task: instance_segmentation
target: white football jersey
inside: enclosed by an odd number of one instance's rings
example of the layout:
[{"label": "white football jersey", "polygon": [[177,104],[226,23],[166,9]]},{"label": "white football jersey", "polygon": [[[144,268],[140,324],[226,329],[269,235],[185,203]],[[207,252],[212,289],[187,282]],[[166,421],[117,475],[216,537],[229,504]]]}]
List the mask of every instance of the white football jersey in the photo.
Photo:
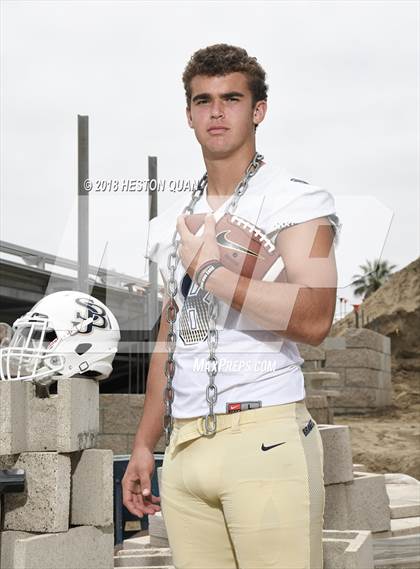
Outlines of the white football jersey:
[{"label": "white football jersey", "polygon": [[[218,360],[218,372],[215,378],[218,393],[215,413],[226,413],[228,403],[247,401],[261,401],[262,406],[283,404],[305,399],[304,379],[301,366],[304,362],[295,343],[263,328],[249,318],[218,299],[219,315],[217,320],[218,342],[216,353]],[[289,226],[323,216],[328,217],[335,231],[336,244],[342,227],[336,212],[334,197],[329,191],[295,178],[283,167],[266,162],[250,180],[246,192],[239,200],[235,214],[263,230],[273,243],[279,231]],[[176,367],[173,384],[175,394],[172,409],[175,418],[188,418],[202,416],[208,413],[206,390],[209,378],[206,369],[208,354],[208,327],[207,308],[210,294],[199,288],[191,279],[179,260],[175,276],[179,287],[175,299],[179,310],[176,324],[177,342],[174,356]],[[164,282],[168,280],[169,273],[167,262],[177,218],[191,199],[191,192],[175,197],[172,205],[150,222],[146,257],[157,263]],[[231,197],[214,211],[210,208],[205,191],[194,209],[194,213],[214,213],[215,217],[223,214]]]}]

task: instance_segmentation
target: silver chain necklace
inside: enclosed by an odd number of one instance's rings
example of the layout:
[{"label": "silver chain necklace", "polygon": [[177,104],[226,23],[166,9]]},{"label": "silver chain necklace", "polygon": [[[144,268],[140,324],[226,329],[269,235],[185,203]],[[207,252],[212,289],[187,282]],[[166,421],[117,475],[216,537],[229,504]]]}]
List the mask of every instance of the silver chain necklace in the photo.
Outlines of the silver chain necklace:
[{"label": "silver chain necklace", "polygon": [[[172,404],[174,399],[174,390],[172,385],[176,364],[174,358],[177,340],[175,330],[177,311],[175,299],[178,289],[175,273],[178,265],[179,259],[177,252],[180,239],[177,239],[178,230],[175,230],[172,240],[170,253],[168,257],[167,266],[169,270],[169,277],[166,290],[169,300],[166,312],[166,317],[169,327],[166,343],[168,354],[164,370],[167,381],[164,391],[165,412],[163,422],[165,433],[165,446],[169,445],[171,433],[173,429]],[[218,360],[216,356],[216,350],[218,343],[218,334],[216,326],[219,308],[218,301],[211,293],[208,308],[208,338],[209,354],[207,362],[207,371],[209,378],[209,382],[206,388],[206,397],[210,411],[204,416],[205,436],[209,436],[216,431],[217,423],[214,409],[217,399],[217,388],[215,382]],[[250,180],[256,173],[260,167],[264,157],[256,152],[243,177],[234,191],[232,199],[228,201],[224,214],[232,214],[235,210],[241,197],[246,191]],[[208,184],[208,176],[206,172],[199,182],[193,193],[191,201],[184,209],[182,213],[192,214],[195,206],[203,194]]]}]

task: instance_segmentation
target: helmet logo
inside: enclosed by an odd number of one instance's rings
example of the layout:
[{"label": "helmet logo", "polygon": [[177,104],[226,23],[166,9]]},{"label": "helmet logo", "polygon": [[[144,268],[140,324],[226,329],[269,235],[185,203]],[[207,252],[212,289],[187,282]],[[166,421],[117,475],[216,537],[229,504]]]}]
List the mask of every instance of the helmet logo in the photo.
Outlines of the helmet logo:
[{"label": "helmet logo", "polygon": [[76,312],[76,320],[71,322],[76,325],[89,320],[84,327],[87,329],[83,330],[83,326],[79,327],[79,332],[86,334],[91,332],[94,326],[100,328],[110,328],[110,323],[105,311],[102,307],[94,303],[94,301],[86,298],[76,298],[76,303],[83,307],[85,310]]}]

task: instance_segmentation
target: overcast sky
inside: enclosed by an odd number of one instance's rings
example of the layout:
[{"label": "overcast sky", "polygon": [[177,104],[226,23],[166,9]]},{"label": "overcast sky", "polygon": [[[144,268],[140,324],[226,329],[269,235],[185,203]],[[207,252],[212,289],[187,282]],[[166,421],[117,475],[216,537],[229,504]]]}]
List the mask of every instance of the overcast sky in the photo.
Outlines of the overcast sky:
[{"label": "overcast sky", "polygon": [[[77,114],[90,116],[90,177],[94,180],[147,179],[147,155],[157,155],[160,179],[197,179],[203,172],[201,150],[185,118],[185,103],[181,75],[190,56],[196,49],[221,42],[242,46],[266,69],[269,91],[267,120],[258,128],[257,147],[268,160],[280,162],[296,176],[329,190],[336,199],[337,211],[343,223],[342,240],[336,252],[342,297],[353,298],[348,284],[361,263],[380,257],[401,268],[419,256],[419,218],[418,75],[419,3],[414,1],[213,2],[35,1],[2,1],[1,80],[1,239],[57,255],[77,259]],[[90,263],[99,264],[140,277],[148,271],[143,256],[146,245],[148,210],[146,192],[108,194],[93,191],[90,195],[91,221]],[[159,194],[159,209],[168,207],[175,194]]]}]

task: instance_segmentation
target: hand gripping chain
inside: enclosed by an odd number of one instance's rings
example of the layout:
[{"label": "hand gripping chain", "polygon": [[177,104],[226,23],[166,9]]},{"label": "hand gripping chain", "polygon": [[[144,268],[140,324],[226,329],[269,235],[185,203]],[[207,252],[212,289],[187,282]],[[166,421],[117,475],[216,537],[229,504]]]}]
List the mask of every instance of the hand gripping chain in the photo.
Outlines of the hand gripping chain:
[{"label": "hand gripping chain", "polygon": [[[174,398],[174,391],[172,384],[176,366],[174,355],[177,340],[175,326],[177,316],[175,300],[178,289],[175,273],[179,260],[177,252],[180,239],[177,239],[177,230],[174,231],[167,263],[169,274],[166,290],[169,300],[166,310],[166,317],[169,327],[166,344],[168,355],[165,365],[165,374],[167,381],[164,391],[165,414],[163,420],[163,425],[165,432],[165,446],[169,445],[171,433],[173,428],[172,405]],[[208,317],[209,323],[208,338],[209,354],[207,362],[207,371],[209,378],[209,382],[206,388],[206,397],[210,411],[204,416],[205,436],[215,433],[217,424],[214,409],[217,399],[217,387],[214,382],[218,371],[218,360],[216,356],[216,350],[218,343],[218,334],[216,326],[219,307],[217,298],[210,294],[210,301],[208,305]],[[246,192],[250,180],[256,173],[262,164],[263,156],[257,152],[254,156],[246,171],[244,176],[237,186],[225,210],[225,214],[232,214],[235,210],[242,195]],[[182,212],[191,215],[195,206],[205,191],[209,179],[206,172],[199,182],[197,187],[193,192],[192,199]]]}]

